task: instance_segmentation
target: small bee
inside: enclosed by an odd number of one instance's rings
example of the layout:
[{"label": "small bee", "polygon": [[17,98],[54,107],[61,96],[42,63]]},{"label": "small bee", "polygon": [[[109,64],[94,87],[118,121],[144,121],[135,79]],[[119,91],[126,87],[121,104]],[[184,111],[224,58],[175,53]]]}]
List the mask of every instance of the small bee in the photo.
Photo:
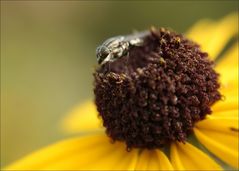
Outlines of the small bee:
[{"label": "small bee", "polygon": [[145,32],[141,32],[134,34],[122,36],[118,36],[107,39],[103,44],[98,47],[97,46],[96,52],[97,60],[100,65],[104,64],[107,62],[112,62],[128,54],[130,49],[131,48],[137,46],[141,46],[144,44],[144,40],[150,33],[150,31],[143,31]]}]

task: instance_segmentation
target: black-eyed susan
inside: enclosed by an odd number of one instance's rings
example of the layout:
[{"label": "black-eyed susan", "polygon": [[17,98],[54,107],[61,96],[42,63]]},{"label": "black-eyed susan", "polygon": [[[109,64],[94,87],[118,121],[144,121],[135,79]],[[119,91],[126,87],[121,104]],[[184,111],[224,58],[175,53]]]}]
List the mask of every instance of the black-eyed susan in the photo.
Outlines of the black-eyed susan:
[{"label": "black-eyed susan", "polygon": [[[238,168],[238,62],[238,41],[228,48],[230,40],[238,34],[238,21],[237,14],[232,14],[217,22],[205,20],[198,23],[188,32],[187,36],[201,45],[203,50],[202,52],[198,45],[178,34],[164,29],[152,30],[150,35],[143,47],[134,47],[128,56],[127,65],[124,65],[124,57],[108,65],[104,64],[95,72],[95,87],[96,103],[100,117],[93,102],[89,101],[74,110],[63,122],[65,130],[69,132],[88,132],[80,136],[62,141],[38,151],[10,165],[5,169],[24,170],[128,170],[224,170],[218,158],[233,168]],[[212,63],[203,51],[208,52],[211,60],[216,60],[215,72]],[[106,129],[101,126],[101,118]],[[108,135],[104,134],[104,129]]]}]

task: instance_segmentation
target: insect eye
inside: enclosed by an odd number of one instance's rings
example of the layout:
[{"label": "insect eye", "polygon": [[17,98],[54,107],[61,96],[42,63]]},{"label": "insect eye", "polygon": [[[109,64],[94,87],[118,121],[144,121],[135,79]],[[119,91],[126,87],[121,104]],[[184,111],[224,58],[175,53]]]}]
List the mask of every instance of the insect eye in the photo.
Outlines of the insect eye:
[{"label": "insect eye", "polygon": [[105,58],[109,55],[110,51],[109,52],[108,48],[105,47],[101,47],[99,54],[100,58]]},{"label": "insect eye", "polygon": [[108,56],[110,52],[108,48],[104,46],[99,46],[101,47],[98,47],[96,51],[97,59],[98,63],[102,63],[100,62],[104,61],[104,59]]},{"label": "insect eye", "polygon": [[103,48],[101,51],[101,56],[103,57],[107,57],[109,53],[109,50],[107,48]]}]

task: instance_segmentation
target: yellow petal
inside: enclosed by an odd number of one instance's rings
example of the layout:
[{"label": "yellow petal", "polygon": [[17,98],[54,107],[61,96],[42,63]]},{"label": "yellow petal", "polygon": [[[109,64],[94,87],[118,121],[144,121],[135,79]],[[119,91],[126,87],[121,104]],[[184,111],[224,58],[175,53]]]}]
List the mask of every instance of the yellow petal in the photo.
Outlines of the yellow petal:
[{"label": "yellow petal", "polygon": [[236,134],[236,132],[235,131],[231,131],[231,129],[238,129],[238,110],[227,110],[229,111],[218,112],[214,112],[216,113],[211,116],[207,116],[207,118],[195,124],[196,127],[201,130],[201,129],[205,130],[204,129],[217,132],[229,134]]},{"label": "yellow petal", "polygon": [[218,55],[224,48],[231,38],[237,34],[238,32],[238,14],[236,13],[232,13],[224,18],[220,21],[218,22],[214,22],[207,20],[203,20],[195,25],[192,29],[188,31],[187,36],[195,41],[201,45],[202,49],[203,50],[209,53],[209,55],[211,59],[215,59]]},{"label": "yellow petal", "polygon": [[170,154],[171,160],[173,167],[177,170],[222,170],[221,167],[206,154],[192,145],[188,143],[182,144],[184,143],[173,143],[171,146],[171,150]]},{"label": "yellow petal", "polygon": [[218,71],[220,75],[220,80],[223,85],[225,88],[229,85],[238,85],[238,42],[237,42],[228,50],[218,63],[218,64],[215,69],[216,69],[217,73]]},{"label": "yellow petal", "polygon": [[224,99],[216,103],[213,107],[213,111],[230,110],[234,109],[238,109],[238,60],[238,42],[237,42],[229,49],[219,62],[219,63],[216,67],[216,71],[220,74],[220,78],[221,86],[220,91],[221,93],[224,97]]},{"label": "yellow petal", "polygon": [[154,151],[149,151],[145,150],[140,154],[139,159],[136,165],[136,169],[134,170],[147,170],[150,157],[154,155],[155,158],[155,156]]},{"label": "yellow petal", "polygon": [[207,52],[205,49],[206,46],[210,40],[211,33],[212,33],[215,28],[217,24],[217,23],[210,20],[204,19],[198,22],[190,28],[190,30],[186,33],[187,37],[193,40],[199,44],[203,50]]},{"label": "yellow petal", "polygon": [[232,110],[234,111],[223,112],[211,116],[204,120],[197,123],[194,132],[199,141],[210,151],[218,157],[230,165],[238,168],[238,134],[238,110]]},{"label": "yellow petal", "polygon": [[86,101],[86,102],[78,106],[71,111],[63,120],[61,124],[64,131],[68,133],[74,133],[96,129],[102,128],[101,120],[98,117],[98,112],[97,112],[95,104],[94,105],[93,101]]},{"label": "yellow petal", "polygon": [[60,142],[45,148],[34,153],[24,158],[9,166],[4,169],[15,170],[116,170],[130,170],[134,169],[137,161],[138,154],[138,150],[132,150],[129,152],[127,152],[124,143],[117,142],[113,144],[109,142],[111,141],[103,134],[95,134],[78,138],[74,138]]},{"label": "yellow petal", "polygon": [[162,151],[158,150],[143,150],[139,157],[139,159],[136,166],[135,170],[173,170],[173,168],[171,164],[166,156]]},{"label": "yellow petal", "polygon": [[237,42],[232,46],[231,47],[231,48],[226,51],[228,52],[225,52],[224,56],[220,59],[218,64],[216,68],[222,68],[226,66],[226,67],[229,66],[227,67],[231,67],[235,68],[234,67],[238,68],[238,42]]},{"label": "yellow petal", "polygon": [[[223,117],[227,118],[227,117],[229,118],[238,119],[238,109],[233,109],[229,110],[225,110],[213,112],[212,115],[208,115],[207,118],[208,120],[208,118],[210,119],[214,118]],[[203,121],[201,121],[196,124],[197,125],[201,124],[201,122]]]},{"label": "yellow petal", "polygon": [[223,95],[223,99],[218,101],[218,102],[215,103],[212,107],[213,115],[215,112],[226,111],[231,110],[238,109],[238,87],[236,88],[237,87],[230,89],[220,89],[221,94]]},{"label": "yellow petal", "polygon": [[160,150],[156,150],[157,154],[158,157],[160,162],[159,166],[159,170],[174,170],[173,166],[172,165],[165,154],[161,151]]}]

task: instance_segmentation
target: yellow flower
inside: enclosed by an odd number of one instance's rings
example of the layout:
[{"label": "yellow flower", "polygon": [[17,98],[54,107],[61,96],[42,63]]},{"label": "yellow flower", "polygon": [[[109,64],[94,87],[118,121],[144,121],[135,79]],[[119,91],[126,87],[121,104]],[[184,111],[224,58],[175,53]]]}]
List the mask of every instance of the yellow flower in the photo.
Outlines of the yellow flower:
[{"label": "yellow flower", "polygon": [[[25,170],[125,170],[223,170],[219,163],[214,160],[213,154],[233,168],[238,168],[238,72],[238,39],[236,43],[228,48],[221,58],[217,60],[216,70],[220,75],[221,86],[220,91],[224,96],[224,100],[217,102],[212,108],[213,113],[195,125],[194,130],[194,135],[200,143],[194,146],[195,141],[187,142],[185,144],[177,142],[171,144],[169,152],[158,149],[154,150],[138,149],[133,149],[128,152],[124,143],[120,142],[116,142],[112,143],[108,137],[104,134],[104,130],[98,117],[96,108],[92,101],[86,102],[75,109],[64,119],[63,124],[65,131],[72,133],[77,133],[82,132],[81,136],[56,143],[27,156],[4,169]],[[238,34],[238,21],[237,14],[232,14],[217,22],[206,20],[201,21],[194,26],[187,34],[188,37],[201,44],[203,50],[208,52],[210,57],[214,60],[218,56],[234,36]],[[209,154],[206,149],[211,152]]]}]

